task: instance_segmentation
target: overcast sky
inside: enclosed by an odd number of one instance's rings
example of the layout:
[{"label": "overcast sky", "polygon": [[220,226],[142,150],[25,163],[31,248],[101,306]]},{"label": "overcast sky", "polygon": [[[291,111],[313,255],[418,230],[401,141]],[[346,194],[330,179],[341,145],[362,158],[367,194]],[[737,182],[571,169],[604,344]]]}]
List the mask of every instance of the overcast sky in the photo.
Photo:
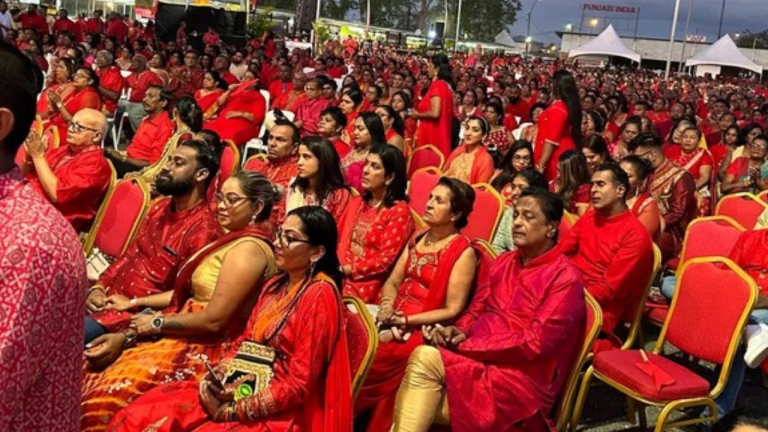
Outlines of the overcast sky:
[{"label": "overcast sky", "polygon": [[[595,4],[625,6],[640,6],[638,35],[642,37],[669,37],[675,1],[676,0],[539,0],[532,16],[531,33],[535,39],[547,42],[559,42],[554,32],[565,28],[566,23],[572,23],[577,31],[581,14],[581,4],[585,2]],[[768,0],[726,0],[726,6],[722,32],[738,32],[747,29],[757,32],[768,28]],[[689,34],[706,35],[709,42],[716,39],[722,0],[693,0],[693,4]],[[522,0],[523,7],[516,22],[511,28],[510,33],[514,36],[526,34],[527,14],[535,0]],[[677,31],[677,37],[682,39],[690,0],[681,0],[681,5]],[[618,21],[615,26],[621,36],[631,36],[634,30],[634,23]],[[594,12],[586,12],[585,17],[585,27],[588,21],[587,16],[595,16]],[[632,15],[614,14],[611,17],[632,17]]]}]

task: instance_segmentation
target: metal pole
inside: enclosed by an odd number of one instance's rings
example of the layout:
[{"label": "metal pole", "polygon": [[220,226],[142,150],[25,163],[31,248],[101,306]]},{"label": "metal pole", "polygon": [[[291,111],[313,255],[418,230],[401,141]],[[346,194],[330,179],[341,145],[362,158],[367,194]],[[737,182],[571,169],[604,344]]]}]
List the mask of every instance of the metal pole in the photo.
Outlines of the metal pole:
[{"label": "metal pole", "polygon": [[633,50],[636,50],[637,44],[637,37],[639,20],[640,12],[640,7],[638,7],[637,10],[633,40]]},{"label": "metal pole", "polygon": [[675,36],[677,28],[677,23],[678,19],[681,0],[676,0],[674,10],[670,36],[670,44],[669,42],[667,61],[665,71],[665,80],[669,80],[672,59],[672,55],[675,41]]},{"label": "metal pole", "polygon": [[370,0],[367,0],[366,22],[366,32],[367,34],[370,30],[370,25],[371,21],[370,16],[370,12],[371,8],[370,4]]},{"label": "metal pole", "polygon": [[458,51],[458,46],[460,35],[460,26],[462,7],[463,0],[459,0],[458,2],[458,6],[456,24],[455,48],[456,51]]},{"label": "metal pole", "polygon": [[721,37],[722,33],[722,28],[724,16],[726,1],[727,0],[722,0],[721,12],[719,22],[717,35],[717,39],[718,41]]},{"label": "metal pole", "polygon": [[686,48],[688,34],[690,21],[692,12],[693,4],[693,0],[689,0],[688,10],[686,24],[685,28],[682,48],[681,53],[680,62],[678,72],[682,72],[683,69],[684,59]]},{"label": "metal pole", "polygon": [[755,57],[755,52],[758,39],[757,37],[754,37],[752,50],[751,59],[753,62]]},{"label": "metal pole", "polygon": [[577,43],[577,47],[581,45],[581,35],[583,31],[583,26],[585,9],[583,5],[582,6],[582,10],[579,27],[579,34]]},{"label": "metal pole", "polygon": [[527,15],[527,20],[526,43],[526,55],[529,53],[530,49],[530,41],[529,43],[530,36],[531,20],[532,14],[535,8],[540,0],[535,0],[529,11]]}]

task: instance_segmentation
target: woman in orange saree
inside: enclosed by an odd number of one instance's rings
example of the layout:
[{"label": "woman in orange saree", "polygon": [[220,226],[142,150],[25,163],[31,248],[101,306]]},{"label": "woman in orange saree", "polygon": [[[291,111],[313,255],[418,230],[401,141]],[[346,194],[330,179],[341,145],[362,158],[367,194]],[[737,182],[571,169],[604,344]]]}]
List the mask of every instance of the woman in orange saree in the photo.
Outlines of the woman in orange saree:
[{"label": "woman in orange saree", "polygon": [[[149,339],[122,353],[115,363],[99,371],[87,369],[83,380],[81,428],[85,431],[103,431],[111,417],[137,397],[164,383],[199,378],[205,373],[205,361],[216,362],[233,347],[243,330],[262,285],[276,270],[272,248],[273,230],[267,222],[275,198],[272,186],[262,174],[242,171],[227,179],[217,197],[217,215],[220,223],[229,233],[201,250],[186,263],[179,272],[169,306],[161,315],[140,314],[134,317],[133,337],[164,335],[158,340]],[[148,297],[139,298],[132,302],[124,298],[110,297],[111,307],[125,311],[134,304],[142,308],[154,300]]]},{"label": "woman in orange saree", "polygon": [[414,349],[422,344],[421,328],[425,325],[446,324],[455,320],[467,305],[478,264],[485,261],[479,259],[468,238],[458,232],[466,223],[474,203],[474,192],[471,187],[458,180],[443,177],[431,193],[423,219],[429,226],[429,230],[416,235],[402,254],[382,291],[380,306],[376,319],[380,327],[380,343],[374,361],[355,404],[356,414],[372,410],[368,431],[373,432],[389,431],[393,417],[396,394],[403,377],[409,356]]},{"label": "woman in orange saree", "polygon": [[[336,248],[338,238],[334,218],[324,209],[314,206],[299,208],[289,214],[277,236],[275,247],[276,264],[284,273],[273,278],[267,283],[242,337],[239,353],[252,352],[272,353],[269,366],[238,358],[232,361],[233,352],[202,380],[172,383],[156,388],[134,402],[113,419],[108,428],[109,432],[224,431],[277,432],[282,431],[323,432],[350,432],[352,425],[351,377],[340,295],[338,289],[341,277]],[[235,385],[220,386],[217,378],[224,376],[238,360],[261,370],[271,366],[271,371],[256,388],[239,386],[235,399]]]},{"label": "woman in orange saree", "polygon": [[401,152],[393,146],[380,144],[371,149],[363,169],[362,179],[363,195],[352,198],[340,223],[339,260],[346,276],[343,286],[343,294],[357,297],[367,304],[378,304],[381,289],[413,231],[413,222],[407,202],[406,185],[405,161]]},{"label": "woman in orange saree", "polygon": [[222,94],[216,102],[219,108],[218,112],[208,121],[204,125],[204,129],[209,129],[217,133],[222,141],[231,140],[238,146],[242,146],[251,139],[257,136],[260,127],[266,115],[266,102],[258,88],[258,79],[241,82],[236,87],[232,87]]},{"label": "woman in orange saree", "polygon": [[204,113],[203,118],[206,122],[211,119],[218,109],[217,99],[224,93],[226,85],[217,72],[212,70],[204,73],[203,87],[195,92],[194,98]]}]

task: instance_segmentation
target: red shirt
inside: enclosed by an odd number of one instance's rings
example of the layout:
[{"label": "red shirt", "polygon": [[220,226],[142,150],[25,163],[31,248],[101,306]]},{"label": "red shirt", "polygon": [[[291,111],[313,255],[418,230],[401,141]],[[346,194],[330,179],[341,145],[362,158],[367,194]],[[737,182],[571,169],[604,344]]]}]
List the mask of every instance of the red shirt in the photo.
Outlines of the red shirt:
[{"label": "red shirt", "polygon": [[129,101],[132,102],[138,103],[142,102],[147,90],[150,85],[158,85],[162,86],[163,84],[162,80],[153,72],[149,70],[146,70],[138,75],[134,73],[126,79],[128,86],[132,89]]},{"label": "red shirt", "polygon": [[214,32],[209,31],[204,34],[203,39],[204,44],[209,45],[214,45],[218,44],[219,40],[219,35],[215,32]]},{"label": "red shirt", "polygon": [[517,103],[508,103],[506,111],[507,113],[520,118],[519,123],[525,123],[530,121],[529,116],[530,105],[522,99],[519,99]]},{"label": "red shirt", "polygon": [[280,80],[278,80],[271,83],[269,87],[270,100],[270,104],[274,104],[274,101],[283,95],[289,92],[293,89],[293,83],[285,83]]},{"label": "red shirt", "polygon": [[328,100],[323,97],[319,97],[315,99],[306,98],[296,104],[295,120],[303,121],[300,130],[302,136],[318,135],[318,124],[320,120],[320,113],[329,106]]},{"label": "red shirt", "polygon": [[298,160],[298,156],[292,156],[273,162],[268,160],[264,160],[253,158],[247,161],[243,168],[249,171],[260,172],[275,185],[279,185],[285,190],[287,190],[291,181],[297,176],[298,169],[297,164]]},{"label": "red shirt", "polygon": [[78,430],[80,423],[80,409],[83,341],[83,306],[87,283],[82,247],[74,231],[64,217],[34,191],[33,187],[24,182],[17,167],[0,176],[0,265],[3,281],[0,285],[0,338],[3,348],[2,366],[0,370],[0,430],[64,432]]},{"label": "red shirt", "polygon": [[167,112],[163,112],[155,117],[147,117],[141,122],[131,143],[127,149],[127,153],[128,157],[153,163],[157,162],[160,158],[167,142],[173,134],[175,129],[175,125],[169,116]]},{"label": "red shirt", "polygon": [[[99,284],[103,286],[108,294],[119,294],[131,298],[172,290],[178,268],[203,247],[219,237],[220,228],[207,201],[202,201],[193,207],[181,212],[175,212],[173,202],[170,198],[163,198],[154,202],[136,238],[125,252],[100,277]],[[107,311],[91,315],[96,320],[110,329],[116,331],[129,325],[131,313]]]},{"label": "red shirt", "polygon": [[124,43],[128,33],[128,28],[124,21],[120,19],[113,19],[108,21],[106,34],[115,38],[118,44]]},{"label": "red shirt", "polygon": [[100,19],[91,18],[86,20],[85,29],[86,33],[105,33],[105,23]]},{"label": "red shirt", "polygon": [[[118,67],[114,66],[109,66],[104,72],[100,69],[96,69],[96,73],[100,80],[100,85],[106,89],[112,91],[117,92],[119,96],[124,84],[124,80]],[[101,94],[105,109],[109,114],[114,114],[118,101],[110,99]]]},{"label": "red shirt", "polygon": [[205,73],[201,70],[194,69],[190,70],[186,65],[179,68],[175,78],[177,79],[179,83],[178,92],[193,96],[197,90],[201,89]]},{"label": "red shirt", "polygon": [[[57,179],[56,188],[56,194],[57,200],[53,204],[72,225],[78,233],[88,230],[108,189],[111,176],[111,169],[101,149],[97,146],[80,147],[75,148],[68,145],[64,145],[47,153],[45,157],[47,162]],[[45,197],[49,199],[42,186],[36,173],[32,172],[26,176],[26,180]]]},{"label": "red shirt", "polygon": [[63,19],[59,18],[60,19],[56,19],[53,25],[53,33],[57,34],[61,32],[67,32],[75,35],[77,41],[80,42],[82,41],[82,35],[80,29],[77,23],[67,18]]},{"label": "red shirt", "polygon": [[30,28],[35,29],[38,33],[43,34],[49,33],[49,29],[45,18],[37,13],[33,14],[26,12],[21,14],[22,29]]},{"label": "red shirt", "polygon": [[728,257],[732,260],[750,276],[751,276],[757,285],[761,296],[768,295],[768,267],[768,243],[765,238],[768,234],[768,230],[760,229],[761,230],[747,231],[741,234],[733,249],[730,253]]}]

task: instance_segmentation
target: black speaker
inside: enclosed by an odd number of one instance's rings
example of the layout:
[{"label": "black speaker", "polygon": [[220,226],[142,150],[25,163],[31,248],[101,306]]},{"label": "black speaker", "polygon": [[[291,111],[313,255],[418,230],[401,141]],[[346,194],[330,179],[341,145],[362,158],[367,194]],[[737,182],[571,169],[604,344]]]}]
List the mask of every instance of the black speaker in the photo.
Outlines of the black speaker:
[{"label": "black speaker", "polygon": [[312,22],[315,20],[317,4],[317,0],[296,0],[295,19],[295,33],[299,33],[302,31],[312,31]]}]

